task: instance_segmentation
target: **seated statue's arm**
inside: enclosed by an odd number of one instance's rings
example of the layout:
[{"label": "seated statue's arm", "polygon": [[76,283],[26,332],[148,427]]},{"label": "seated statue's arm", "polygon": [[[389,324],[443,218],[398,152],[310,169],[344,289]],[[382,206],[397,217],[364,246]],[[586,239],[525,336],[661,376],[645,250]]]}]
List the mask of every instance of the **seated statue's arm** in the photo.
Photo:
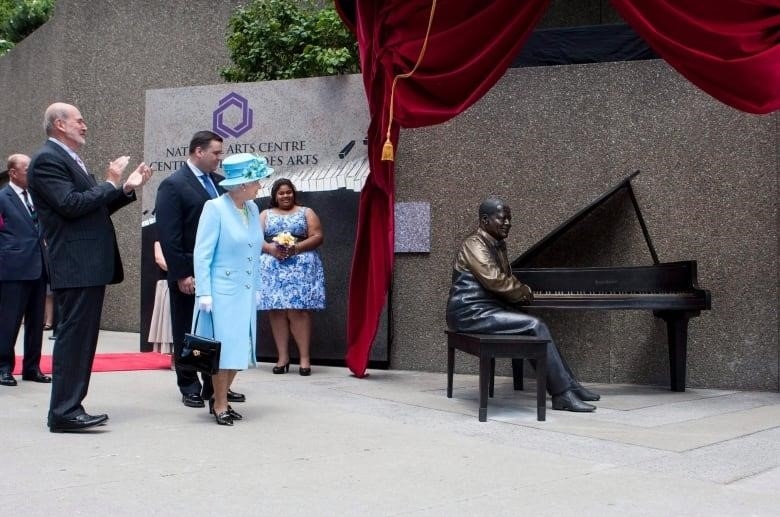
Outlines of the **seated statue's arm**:
[{"label": "seated statue's arm", "polygon": [[464,267],[471,271],[474,276],[486,290],[511,303],[527,303],[533,300],[533,294],[530,287],[520,282],[511,272],[506,273],[496,259],[493,251],[480,239],[468,239],[460,251],[456,266]]}]

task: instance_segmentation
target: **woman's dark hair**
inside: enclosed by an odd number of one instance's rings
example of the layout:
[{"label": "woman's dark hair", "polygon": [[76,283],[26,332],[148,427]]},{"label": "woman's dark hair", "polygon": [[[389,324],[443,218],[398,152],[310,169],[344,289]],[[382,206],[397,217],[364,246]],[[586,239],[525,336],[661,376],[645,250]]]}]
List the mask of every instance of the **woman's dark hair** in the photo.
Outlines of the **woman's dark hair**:
[{"label": "woman's dark hair", "polygon": [[270,203],[270,207],[274,208],[278,207],[278,203],[276,198],[278,191],[282,186],[286,185],[290,187],[293,193],[293,205],[297,204],[297,191],[290,179],[284,178],[278,178],[273,184],[271,190]]}]

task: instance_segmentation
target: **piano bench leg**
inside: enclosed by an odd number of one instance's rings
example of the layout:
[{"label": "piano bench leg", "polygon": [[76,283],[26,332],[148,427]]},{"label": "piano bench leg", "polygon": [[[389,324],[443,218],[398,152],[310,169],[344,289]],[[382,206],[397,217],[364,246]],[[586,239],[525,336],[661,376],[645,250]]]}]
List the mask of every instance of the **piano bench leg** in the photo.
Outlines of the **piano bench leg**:
[{"label": "piano bench leg", "polygon": [[513,384],[514,390],[524,390],[523,380],[524,362],[522,358],[513,358],[511,362],[512,364]]}]

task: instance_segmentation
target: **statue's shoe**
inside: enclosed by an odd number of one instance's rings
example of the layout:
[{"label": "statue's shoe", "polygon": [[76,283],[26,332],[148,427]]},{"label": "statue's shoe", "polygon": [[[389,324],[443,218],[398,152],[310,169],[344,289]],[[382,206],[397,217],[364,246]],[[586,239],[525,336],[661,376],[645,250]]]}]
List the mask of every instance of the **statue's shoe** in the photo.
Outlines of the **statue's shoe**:
[{"label": "statue's shoe", "polygon": [[568,390],[558,395],[554,395],[552,398],[552,407],[556,410],[563,410],[575,412],[592,412],[597,408],[590,404],[588,404],[579,399],[573,390]]}]

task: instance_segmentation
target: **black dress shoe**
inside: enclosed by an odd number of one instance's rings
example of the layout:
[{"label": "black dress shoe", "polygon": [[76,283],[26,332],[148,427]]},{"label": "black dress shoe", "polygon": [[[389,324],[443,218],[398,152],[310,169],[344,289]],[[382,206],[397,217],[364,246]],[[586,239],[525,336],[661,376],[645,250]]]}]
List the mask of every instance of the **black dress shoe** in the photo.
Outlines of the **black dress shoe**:
[{"label": "black dress shoe", "polygon": [[0,372],[0,385],[7,386],[17,386],[17,381],[10,372]]},{"label": "black dress shoe", "polygon": [[240,393],[234,392],[229,389],[228,388],[227,396],[227,400],[230,402],[245,402],[246,398],[245,395]]},{"label": "black dress shoe", "polygon": [[311,367],[306,368],[302,367],[299,367],[299,375],[302,376],[310,376],[311,374]]},{"label": "black dress shoe", "polygon": [[108,419],[108,415],[104,414],[98,415],[90,415],[86,413],[75,417],[52,421],[49,424],[50,433],[76,432],[104,424]]},{"label": "black dress shoe", "polygon": [[593,412],[597,407],[586,403],[579,399],[573,390],[568,390],[558,395],[554,395],[552,398],[552,407],[556,410],[565,410],[575,412]]},{"label": "black dress shoe", "polygon": [[27,381],[31,381],[41,383],[52,383],[52,377],[43,374],[43,373],[39,371],[37,372],[27,373],[22,375],[22,379]]},{"label": "black dress shoe", "polygon": [[195,408],[201,408],[206,407],[203,398],[199,394],[195,393],[189,393],[182,396],[182,401],[185,406]]},{"label": "black dress shoe", "polygon": [[583,401],[600,401],[600,395],[596,393],[589,390],[583,386],[578,383],[576,383],[572,389],[579,399]]},{"label": "black dress shoe", "polygon": [[233,420],[228,411],[225,411],[218,414],[214,413],[215,419],[217,424],[221,425],[225,425],[232,426],[233,424]]},{"label": "black dress shoe", "polygon": [[[227,408],[227,412],[233,420],[242,420],[243,416],[237,412],[228,404]],[[212,397],[209,401],[209,410],[210,414],[215,414],[213,407],[215,402]]]}]

